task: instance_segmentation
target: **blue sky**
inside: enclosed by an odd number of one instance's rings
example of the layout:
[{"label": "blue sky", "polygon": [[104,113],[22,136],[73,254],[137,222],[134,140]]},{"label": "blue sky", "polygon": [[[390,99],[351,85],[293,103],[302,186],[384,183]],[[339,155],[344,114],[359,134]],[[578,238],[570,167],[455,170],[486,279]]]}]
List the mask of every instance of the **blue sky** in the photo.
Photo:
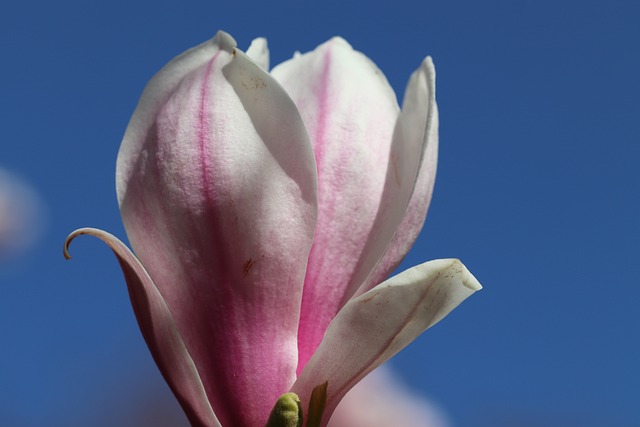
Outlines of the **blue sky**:
[{"label": "blue sky", "polygon": [[116,260],[104,246],[90,239],[74,243],[74,261],[64,262],[60,249],[67,233],[81,226],[98,226],[124,238],[114,187],[115,158],[123,132],[146,81],[172,57],[226,29],[245,49],[253,37],[267,36],[275,65],[297,50],[307,51],[334,35],[341,35],[379,65],[400,97],[409,75],[429,53],[437,68],[437,96],[440,113],[440,160],[434,197],[423,233],[403,265],[407,267],[433,258],[460,257],[485,287],[391,362],[408,384],[440,405],[457,427],[564,426],[640,426],[637,400],[640,395],[640,324],[636,307],[640,297],[640,206],[639,202],[640,115],[640,3],[633,1],[441,1],[344,2],[278,1],[267,2],[133,1],[11,2],[0,15],[0,123],[3,131],[0,146],[0,167],[22,177],[40,193],[45,209],[45,229],[33,250],[0,266],[0,424],[15,426],[101,425],[108,416],[118,416],[116,425],[140,425],[133,412],[155,399],[175,406],[139,334]]}]

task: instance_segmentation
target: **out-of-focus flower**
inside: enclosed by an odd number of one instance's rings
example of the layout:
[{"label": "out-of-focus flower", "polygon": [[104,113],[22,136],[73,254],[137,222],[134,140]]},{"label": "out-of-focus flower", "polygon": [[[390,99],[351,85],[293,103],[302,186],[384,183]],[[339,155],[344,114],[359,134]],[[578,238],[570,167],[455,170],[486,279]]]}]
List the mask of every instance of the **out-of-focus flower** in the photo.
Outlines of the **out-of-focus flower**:
[{"label": "out-of-focus flower", "polygon": [[34,189],[23,180],[12,173],[0,168],[0,262],[23,254],[36,240],[43,228],[43,221],[42,202]]},{"label": "out-of-focus flower", "polygon": [[149,82],[128,127],[119,152],[116,173],[118,199],[127,234],[136,255],[114,236],[97,229],[80,229],[70,235],[67,243],[79,234],[92,234],[104,240],[119,258],[141,330],[159,368],[194,426],[270,426],[299,425],[302,410],[306,427],[325,426],[342,397],[365,376],[412,341],[481,286],[458,260],[438,260],[419,265],[385,281],[407,252],[422,227],[433,188],[437,153],[437,117],[433,63],[428,57],[410,78],[401,111],[390,85],[372,62],[338,37],[267,72],[269,58],[265,40],[257,39],[245,55],[228,34],[220,32],[214,39],[188,51],[171,61]]},{"label": "out-of-focus flower", "polygon": [[447,427],[448,423],[445,416],[439,409],[426,399],[414,394],[411,390],[407,389],[390,369],[384,366],[375,370],[356,385],[345,396],[337,407],[327,427]]}]

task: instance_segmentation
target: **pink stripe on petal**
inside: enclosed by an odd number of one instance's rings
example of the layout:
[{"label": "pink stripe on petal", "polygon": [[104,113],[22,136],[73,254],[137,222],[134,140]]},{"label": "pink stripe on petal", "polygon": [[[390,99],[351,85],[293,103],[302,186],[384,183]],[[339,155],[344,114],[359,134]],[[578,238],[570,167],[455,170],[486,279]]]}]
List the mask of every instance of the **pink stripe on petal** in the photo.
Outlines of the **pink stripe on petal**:
[{"label": "pink stripe on petal", "polygon": [[209,181],[208,166],[208,158],[212,148],[209,139],[211,135],[210,125],[210,121],[207,115],[207,110],[210,103],[209,93],[211,89],[210,87],[211,81],[209,77],[212,73],[212,68],[219,55],[219,51],[207,64],[201,83],[197,128],[197,136],[199,153],[199,157],[201,161],[202,178],[203,194],[206,199],[210,198],[211,189],[212,185]]},{"label": "pink stripe on petal", "polygon": [[[208,57],[175,79],[171,63],[150,83],[139,105],[153,105],[155,110],[137,109],[125,135],[118,163],[119,197],[122,216],[132,247],[163,295],[199,372],[213,409],[224,426],[263,426],[276,399],[289,389],[294,380],[297,363],[297,331],[306,263],[312,242],[317,210],[317,186],[314,158],[306,130],[293,102],[276,81],[231,44],[229,36],[216,36],[217,49],[208,49]],[[155,104],[145,99],[157,96],[156,90],[168,94]],[[168,89],[163,83],[166,75],[171,76]]]},{"label": "pink stripe on petal", "polygon": [[[399,110],[395,95],[383,75],[368,58],[352,49],[343,39],[335,38],[311,52],[297,57],[274,68],[273,76],[280,81],[296,103],[311,137],[318,170],[318,197],[319,203],[318,222],[306,274],[299,333],[299,373],[318,346],[329,323],[341,307],[343,299],[354,292],[367,275],[359,279],[356,271],[364,254],[366,242],[374,233],[374,223],[380,209],[388,169],[393,130]],[[373,268],[376,258],[369,267]]]}]

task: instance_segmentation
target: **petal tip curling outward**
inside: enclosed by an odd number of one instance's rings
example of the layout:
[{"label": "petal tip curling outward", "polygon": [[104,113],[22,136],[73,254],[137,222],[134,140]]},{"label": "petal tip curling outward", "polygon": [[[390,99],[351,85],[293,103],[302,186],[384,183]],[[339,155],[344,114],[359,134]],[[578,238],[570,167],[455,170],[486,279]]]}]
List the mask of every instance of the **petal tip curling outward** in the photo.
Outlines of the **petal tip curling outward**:
[{"label": "petal tip curling outward", "polygon": [[463,273],[462,284],[474,292],[484,289],[482,286],[473,274],[468,270],[464,266],[459,260],[455,260],[459,265],[459,266],[463,268],[465,272]]},{"label": "petal tip curling outward", "polygon": [[109,233],[93,228],[82,228],[70,233],[64,243],[63,254],[66,259],[70,259],[69,245],[79,235],[91,235],[101,240],[111,248],[120,263],[128,288],[133,308],[143,336],[159,369],[183,408],[193,427],[222,427],[208,401],[201,378],[177,328],[173,318],[163,298],[144,268],[130,250],[118,239]]},{"label": "petal tip curling outward", "polygon": [[233,53],[237,45],[236,40],[228,33],[224,31],[219,30],[214,37],[212,41],[222,50],[226,51],[230,53]]},{"label": "petal tip curling outward", "polygon": [[332,321],[322,342],[291,389],[300,396],[303,405],[309,398],[309,392],[315,385],[328,381],[329,387],[325,417],[329,417],[341,399],[359,380],[394,355],[420,335],[423,331],[437,323],[465,299],[481,288],[480,284],[458,259],[443,259],[425,263],[400,273],[369,291],[349,301]]}]

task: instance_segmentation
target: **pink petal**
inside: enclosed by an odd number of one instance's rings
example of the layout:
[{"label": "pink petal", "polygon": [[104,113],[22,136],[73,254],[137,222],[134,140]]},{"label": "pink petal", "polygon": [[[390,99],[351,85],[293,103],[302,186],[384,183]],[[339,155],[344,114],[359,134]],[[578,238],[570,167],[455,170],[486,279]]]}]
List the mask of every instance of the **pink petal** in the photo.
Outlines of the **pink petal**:
[{"label": "pink petal", "polygon": [[328,325],[340,308],[344,299],[353,293],[371,270],[391,238],[392,231],[378,254],[371,260],[362,257],[369,240],[377,238],[376,222],[382,206],[390,159],[392,137],[399,110],[394,93],[384,76],[370,60],[339,38],[334,38],[312,52],[298,56],[274,68],[272,75],[280,81],[296,103],[311,137],[318,169],[318,196],[319,202],[318,223],[306,275],[299,335],[299,372],[311,356],[321,340]]},{"label": "pink petal", "polygon": [[135,252],[164,297],[200,374],[213,409],[223,425],[264,425],[277,398],[289,389],[295,378],[297,359],[297,330],[305,268],[312,241],[317,211],[315,162],[306,130],[294,103],[274,79],[239,50],[230,36],[220,32],[215,39],[183,54],[162,69],[145,90],[123,140],[117,167],[118,195],[125,228]]},{"label": "pink petal", "polygon": [[[372,272],[355,295],[360,295],[384,280],[394,271],[411,248],[423,226],[432,195],[436,175],[438,151],[438,113],[435,97],[435,71],[431,58],[427,56],[419,69],[412,74],[405,92],[402,111],[398,121],[397,131],[394,137],[394,146],[402,147],[404,153],[395,157],[404,161],[404,165],[396,165],[397,170],[404,170],[405,179],[413,178],[414,184],[410,186],[413,190],[410,194],[408,206],[401,214],[402,221],[394,229],[393,239]],[[401,207],[406,205],[406,200],[402,199],[390,204],[396,208],[396,215]],[[396,192],[398,200],[406,195]],[[419,159],[419,163],[414,163],[411,159]],[[415,156],[418,151],[422,156]]]},{"label": "pink petal", "polygon": [[304,407],[314,387],[328,381],[327,404],[323,420],[324,426],[343,396],[360,380],[411,342],[425,330],[439,321],[465,299],[482,287],[460,261],[448,259],[431,261],[402,272],[364,294],[349,301],[332,321],[322,342],[292,387],[292,391],[298,394]]},{"label": "pink petal", "polygon": [[120,264],[126,280],[134,311],[144,338],[162,374],[182,406],[192,426],[211,427],[221,427],[209,403],[199,374],[176,326],[173,318],[162,296],[140,262],[124,244],[114,236],[101,230],[90,228],[83,228],[75,231],[67,237],[64,247],[65,258],[69,259],[68,246],[75,237],[85,234],[94,236],[102,240],[112,249]]}]

